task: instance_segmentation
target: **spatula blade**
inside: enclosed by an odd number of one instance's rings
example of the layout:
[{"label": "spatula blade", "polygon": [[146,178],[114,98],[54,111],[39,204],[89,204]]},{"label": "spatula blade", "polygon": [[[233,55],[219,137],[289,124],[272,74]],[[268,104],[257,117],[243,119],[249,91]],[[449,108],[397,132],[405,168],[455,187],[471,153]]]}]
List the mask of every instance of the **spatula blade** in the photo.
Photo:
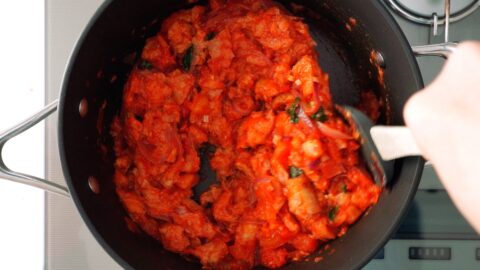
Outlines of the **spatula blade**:
[{"label": "spatula blade", "polygon": [[393,176],[394,166],[394,161],[386,161],[382,159],[377,148],[372,139],[370,132],[371,129],[374,125],[370,119],[365,114],[354,108],[349,106],[337,106],[337,110],[354,129],[354,138],[360,143],[362,156],[376,184],[383,187],[389,184]]}]

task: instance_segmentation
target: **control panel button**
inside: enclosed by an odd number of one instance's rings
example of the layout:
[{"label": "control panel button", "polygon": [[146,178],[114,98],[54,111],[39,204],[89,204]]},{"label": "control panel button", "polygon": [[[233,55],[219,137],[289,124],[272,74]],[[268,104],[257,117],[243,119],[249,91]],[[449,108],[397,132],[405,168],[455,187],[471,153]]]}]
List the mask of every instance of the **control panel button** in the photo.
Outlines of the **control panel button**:
[{"label": "control panel button", "polygon": [[[409,250],[409,259],[414,260],[451,260],[451,248],[447,247],[410,247]],[[479,257],[480,253],[477,248],[477,260]]]}]

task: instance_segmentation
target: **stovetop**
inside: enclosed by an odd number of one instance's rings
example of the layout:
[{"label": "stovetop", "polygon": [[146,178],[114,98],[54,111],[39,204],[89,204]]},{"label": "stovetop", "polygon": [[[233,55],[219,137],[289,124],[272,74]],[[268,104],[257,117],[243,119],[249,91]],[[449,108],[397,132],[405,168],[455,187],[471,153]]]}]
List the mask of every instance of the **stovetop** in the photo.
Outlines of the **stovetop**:
[{"label": "stovetop", "polygon": [[[456,267],[460,269],[480,269],[480,238],[462,217],[453,205],[434,172],[432,167],[426,166],[420,186],[411,209],[399,230],[375,258],[364,269],[372,270],[379,269],[450,269]],[[46,195],[46,232],[45,269],[121,269],[98,244],[83,223],[71,200],[54,195]],[[46,97],[49,102],[58,97],[62,76],[71,50],[84,27],[103,0],[46,0],[46,32],[47,36],[46,61]],[[46,177],[58,183],[64,184],[58,153],[56,133],[56,118],[49,118],[47,122],[46,138]],[[406,35],[411,45],[423,45],[443,42],[442,27],[438,28],[437,36],[433,35],[432,27],[410,22],[396,13],[392,13]],[[480,8],[467,17],[450,25],[450,40],[460,41],[470,39],[480,40]],[[425,84],[431,82],[441,69],[444,60],[433,57],[417,58]],[[427,0],[431,2],[444,2],[440,0]],[[408,0],[399,1],[404,3]]]}]

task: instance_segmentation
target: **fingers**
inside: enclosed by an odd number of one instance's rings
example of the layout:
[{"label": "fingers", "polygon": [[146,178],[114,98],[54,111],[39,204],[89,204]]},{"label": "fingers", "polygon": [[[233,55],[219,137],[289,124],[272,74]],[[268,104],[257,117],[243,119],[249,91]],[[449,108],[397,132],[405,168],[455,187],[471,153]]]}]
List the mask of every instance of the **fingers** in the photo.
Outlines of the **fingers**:
[{"label": "fingers", "polygon": [[404,109],[404,116],[406,124],[412,132],[418,145],[425,157],[432,162],[444,186],[459,209],[475,228],[480,232],[480,213],[477,209],[480,202],[478,194],[480,187],[480,136],[480,42],[465,42],[460,45],[456,51],[451,55],[438,77],[423,90],[418,92],[409,99]]},{"label": "fingers", "polygon": [[436,159],[432,155],[433,147],[437,146],[439,134],[449,133],[449,121],[455,121],[454,117],[469,117],[479,114],[479,126],[480,124],[480,42],[464,42],[458,46],[457,51],[453,53],[436,79],[422,91],[417,92],[408,100],[404,110],[404,117],[406,124],[412,131],[418,143],[426,158],[431,159]]}]

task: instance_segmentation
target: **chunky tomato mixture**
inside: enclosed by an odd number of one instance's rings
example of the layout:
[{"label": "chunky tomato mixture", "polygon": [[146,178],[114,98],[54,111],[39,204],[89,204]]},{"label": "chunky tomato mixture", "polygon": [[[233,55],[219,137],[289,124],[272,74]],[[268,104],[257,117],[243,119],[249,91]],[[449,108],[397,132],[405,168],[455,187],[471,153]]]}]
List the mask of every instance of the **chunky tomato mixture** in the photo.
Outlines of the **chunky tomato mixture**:
[{"label": "chunky tomato mixture", "polygon": [[[259,264],[274,269],[292,261],[299,260],[316,250],[319,246],[346,233],[347,229],[372,205],[376,203],[381,189],[374,184],[359,157],[359,145],[351,136],[352,131],[334,112],[329,87],[329,77],[319,68],[315,47],[307,26],[301,19],[287,14],[275,4],[267,0],[211,0],[208,6],[199,6],[177,12],[165,20],[158,34],[147,40],[139,63],[133,70],[125,87],[121,113],[113,122],[111,130],[115,143],[116,158],[114,179],[117,193],[129,216],[142,230],[162,243],[167,250],[195,257],[207,268],[224,269],[249,269]],[[216,147],[209,160],[220,181],[202,194],[199,201],[193,200],[193,187],[199,182],[200,150],[207,143]]]}]

